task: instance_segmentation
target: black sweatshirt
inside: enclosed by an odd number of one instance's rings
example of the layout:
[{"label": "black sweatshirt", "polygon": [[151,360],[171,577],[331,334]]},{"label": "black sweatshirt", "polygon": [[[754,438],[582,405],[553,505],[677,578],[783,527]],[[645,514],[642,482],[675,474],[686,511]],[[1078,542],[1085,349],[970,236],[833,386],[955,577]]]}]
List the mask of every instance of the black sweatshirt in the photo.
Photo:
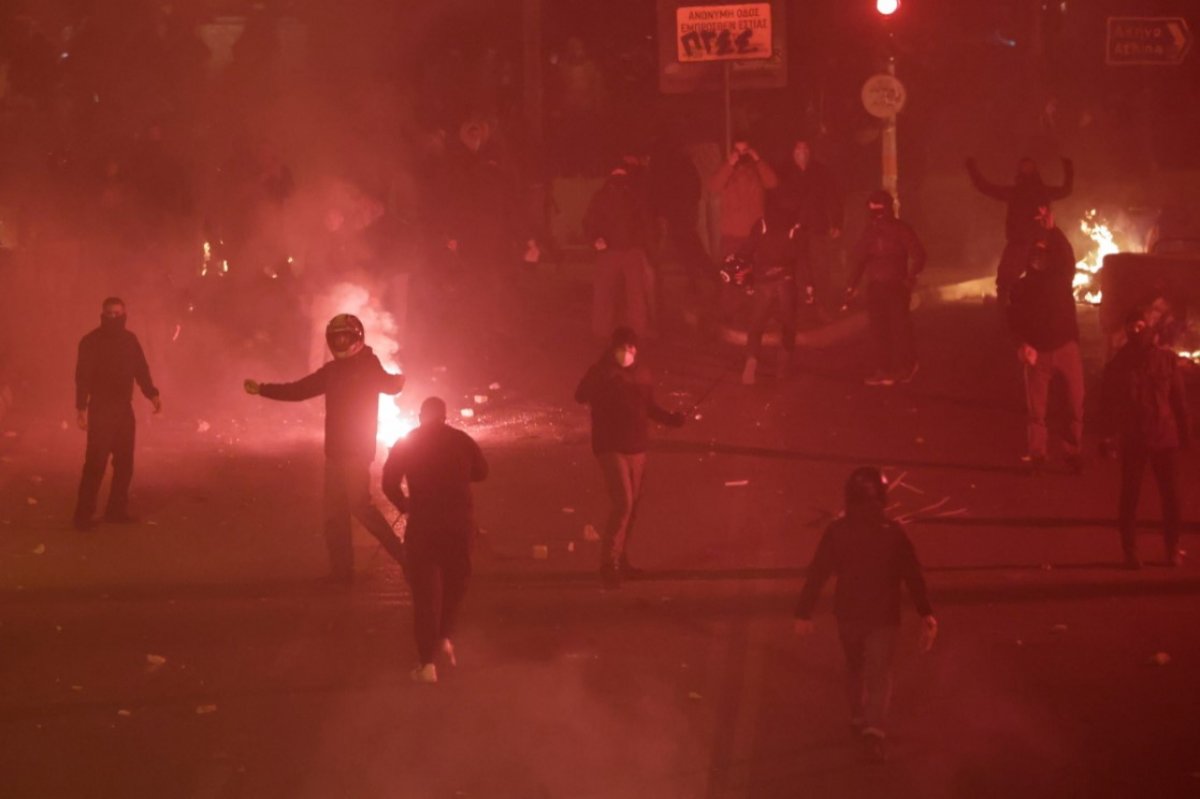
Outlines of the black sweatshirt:
[{"label": "black sweatshirt", "polygon": [[76,385],[76,408],[81,411],[91,409],[108,410],[128,406],[132,399],[134,381],[149,400],[160,394],[153,384],[146,359],[137,337],[133,333],[123,329],[115,330],[97,328],[83,337],[79,345],[75,379]]},{"label": "black sweatshirt", "polygon": [[[475,527],[470,483],[483,481],[488,475],[488,465],[477,443],[466,433],[446,425],[426,423],[396,442],[390,452],[383,470],[382,491],[398,509],[409,514],[408,535],[472,533]],[[401,489],[401,481],[406,477],[409,495],[405,497]]]},{"label": "black sweatshirt", "polygon": [[1130,341],[1109,361],[1104,370],[1102,384],[1102,418],[1106,433],[1118,435],[1123,447],[1136,449],[1163,450],[1189,446],[1191,438],[1189,413],[1179,356],[1171,350],[1155,346],[1142,346]]},{"label": "black sweatshirt", "polygon": [[315,372],[295,382],[283,384],[264,384],[260,386],[260,394],[266,398],[287,401],[301,401],[322,395],[326,395],[325,438],[325,452],[328,459],[372,462],[375,457],[379,394],[398,394],[404,386],[404,376],[385,371],[370,347],[365,347],[352,357],[327,362]]},{"label": "black sweatshirt", "polygon": [[796,617],[810,619],[823,586],[831,576],[837,576],[834,609],[839,624],[871,628],[898,625],[900,621],[900,585],[905,583],[918,613],[923,616],[932,614],[923,574],[913,547],[904,530],[899,524],[879,515],[863,515],[845,516],[833,522],[827,529],[808,568],[807,579],[796,609]]},{"label": "black sweatshirt", "polygon": [[806,234],[798,225],[793,226],[774,224],[768,225],[765,219],[759,221],[752,230],[749,240],[737,250],[738,257],[753,264],[755,281],[761,283],[800,279],[805,286],[812,283],[807,259]]},{"label": "black sweatshirt", "polygon": [[590,368],[577,387],[575,398],[578,403],[591,405],[593,452],[598,455],[605,453],[638,454],[647,451],[649,420],[677,427],[683,424],[682,414],[668,412],[654,401],[650,372],[638,363],[626,368],[617,364],[611,352],[606,351],[602,358]]},{"label": "black sweatshirt", "polygon": [[851,273],[848,286],[856,288],[865,273],[868,283],[902,284],[919,274],[925,266],[926,252],[916,234],[908,224],[889,215],[870,218],[856,246],[851,263]]},{"label": "black sweatshirt", "polygon": [[[1009,321],[1014,337],[1021,343],[1030,345],[1040,351],[1051,351],[1079,338],[1073,283],[1075,271],[1075,257],[1070,244],[1061,230],[1055,227],[1033,241],[1023,245],[1027,250],[1023,255],[1027,265],[1024,275],[1013,285],[1011,301],[1008,311]],[[1034,268],[1034,264],[1039,261],[1040,268]]]}]

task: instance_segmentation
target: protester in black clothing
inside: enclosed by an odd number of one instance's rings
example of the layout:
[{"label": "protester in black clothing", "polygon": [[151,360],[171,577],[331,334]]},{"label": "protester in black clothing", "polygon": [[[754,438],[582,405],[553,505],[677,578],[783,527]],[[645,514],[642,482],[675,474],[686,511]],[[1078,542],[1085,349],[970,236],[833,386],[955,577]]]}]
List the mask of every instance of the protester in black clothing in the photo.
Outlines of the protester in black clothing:
[{"label": "protester in black clothing", "polygon": [[915,551],[902,526],[886,517],[887,483],[877,468],[863,467],[852,472],[845,487],[846,514],[829,525],[808,568],[807,578],[795,612],[795,632],[803,636],[813,632],[812,614],[823,586],[832,575],[837,578],[834,607],[840,638],[847,661],[852,730],[875,759],[884,758],[884,725],[892,687],[891,667],[901,615],[900,585],[904,582],[922,622],[922,649],[929,651],[937,634],[937,623],[928,599],[925,582]]},{"label": "protester in black clothing", "polygon": [[99,489],[110,457],[113,465],[113,477],[104,521],[126,523],[136,521],[128,512],[128,493],[132,478],[134,461],[135,421],[131,401],[135,381],[145,397],[151,401],[156,414],[161,412],[162,405],[158,389],[153,384],[146,359],[137,337],[126,329],[126,308],[121,298],[109,297],[103,301],[100,327],[84,336],[79,345],[75,379],[78,426],[87,432],[87,447],[73,523],[76,529],[85,530],[92,528]]},{"label": "protester in black clothing", "polygon": [[650,420],[674,427],[682,427],[686,419],[682,412],[668,412],[656,403],[649,370],[637,362],[638,340],[636,333],[630,328],[619,328],[613,333],[610,345],[579,383],[575,395],[576,402],[590,405],[592,425],[592,447],[602,470],[611,505],[609,516],[603,532],[601,552],[601,577],[606,587],[617,587],[622,576],[631,576],[636,573],[627,556],[628,545],[641,496]]},{"label": "protester in black clothing", "polygon": [[295,382],[282,384],[261,384],[254,380],[245,380],[246,393],[284,401],[300,401],[324,395],[326,404],[325,425],[325,449],[324,528],[331,564],[331,581],[346,584],[353,582],[353,555],[351,535],[351,518],[356,518],[398,563],[404,564],[404,548],[391,526],[371,501],[369,467],[375,457],[379,394],[397,395],[404,386],[405,376],[386,372],[370,347],[364,344],[364,329],[360,320],[349,314],[339,314],[326,327],[326,340],[335,358],[313,373]]},{"label": "protester in black clothing", "polygon": [[854,254],[846,295],[847,304],[856,296],[858,285],[865,274],[867,282],[867,309],[874,347],[875,373],[865,381],[869,385],[889,386],[912,379],[918,368],[910,311],[911,293],[918,275],[924,267],[926,256],[923,246],[910,226],[894,217],[894,199],[885,190],[877,190],[868,197],[868,222]]},{"label": "protester in black clothing", "polygon": [[702,183],[695,165],[682,145],[673,137],[665,137],[658,142],[651,155],[648,174],[651,204],[654,213],[664,221],[667,236],[694,291],[713,277],[715,271],[711,260],[701,240],[698,225]]},{"label": "protester in black clothing", "polygon": [[653,223],[645,196],[637,181],[632,179],[626,166],[622,165],[613,169],[605,183],[592,198],[582,221],[583,232],[597,253],[594,282],[593,317],[593,332],[598,336],[605,336],[620,319],[640,335],[647,331],[649,301],[646,278],[654,237]]},{"label": "protester in black clothing", "polygon": [[[435,657],[440,645],[452,665],[456,664],[452,637],[471,570],[470,549],[476,530],[470,484],[485,480],[489,467],[479,447],[469,435],[446,425],[446,404],[441,398],[431,397],[422,402],[419,427],[393,445],[383,470],[382,491],[408,520],[405,538],[407,557],[406,574],[412,591],[415,635],[419,661],[411,676],[418,682],[437,683]],[[408,495],[401,489],[402,480],[407,482]]]},{"label": "protester in black clothing", "polygon": [[1119,503],[1118,522],[1127,568],[1136,569],[1141,565],[1136,548],[1136,516],[1143,474],[1148,463],[1156,479],[1162,504],[1163,528],[1167,565],[1181,566],[1182,557],[1179,547],[1180,521],[1181,516],[1178,483],[1178,451],[1190,445],[1191,429],[1182,373],[1176,353],[1158,345],[1154,330],[1148,326],[1140,312],[1134,312],[1126,321],[1127,343],[1105,367],[1102,384],[1102,415],[1108,436],[1104,448],[1111,449],[1116,443],[1120,454],[1122,483]]},{"label": "protester in black clothing", "polygon": [[1063,451],[1070,469],[1078,474],[1083,468],[1081,451],[1085,386],[1073,287],[1075,257],[1071,246],[1062,231],[1055,226],[1053,214],[1048,206],[1040,206],[1036,213],[1037,235],[1021,247],[1024,272],[1012,286],[1010,303],[1007,310],[1010,327],[1017,343],[1017,355],[1023,366],[1026,390],[1027,414],[1027,453],[1023,458],[1035,470],[1046,460],[1048,439],[1046,420],[1050,384],[1056,374],[1061,376],[1067,389],[1067,429],[1063,441]]},{"label": "protester in black clothing", "polygon": [[822,311],[831,310],[837,299],[834,295],[831,279],[833,266],[837,256],[836,246],[843,230],[843,204],[840,192],[829,169],[813,157],[810,142],[799,138],[794,144],[791,163],[779,170],[780,185],[777,192],[778,200],[788,211],[793,221],[799,224],[806,234],[807,254],[813,277],[813,291],[806,299],[820,307]]},{"label": "protester in black clothing", "polygon": [[1066,198],[1073,191],[1074,169],[1072,161],[1064,158],[1062,162],[1064,179],[1060,186],[1047,186],[1042,179],[1035,161],[1027,157],[1019,160],[1017,175],[1012,185],[998,185],[987,181],[982,175],[974,159],[968,159],[965,166],[975,188],[987,196],[1005,202],[1007,206],[1005,229],[1006,245],[998,267],[997,290],[1003,305],[1007,302],[1009,289],[1022,272],[1025,266],[1022,249],[1038,234],[1038,228],[1033,222],[1039,207],[1050,207],[1053,202]]},{"label": "protester in black clothing", "polygon": [[789,212],[775,204],[768,204],[766,215],[754,229],[748,242],[740,248],[737,257],[752,266],[753,288],[750,319],[747,334],[747,356],[742,375],[743,385],[753,385],[756,381],[758,363],[765,326],[773,314],[780,322],[781,332],[777,377],[784,380],[789,374],[795,346],[798,281],[807,289],[811,284],[805,244],[806,235],[799,224],[791,222]]}]

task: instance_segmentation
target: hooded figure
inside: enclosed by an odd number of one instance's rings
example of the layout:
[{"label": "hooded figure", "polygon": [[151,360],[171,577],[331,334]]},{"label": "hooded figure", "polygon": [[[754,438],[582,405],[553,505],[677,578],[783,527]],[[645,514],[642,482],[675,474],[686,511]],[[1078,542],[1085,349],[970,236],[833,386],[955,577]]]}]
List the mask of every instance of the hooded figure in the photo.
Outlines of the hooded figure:
[{"label": "hooded figure", "polygon": [[1181,565],[1182,555],[1179,549],[1180,513],[1178,482],[1178,451],[1190,446],[1191,430],[1183,378],[1176,353],[1159,345],[1154,329],[1145,322],[1141,310],[1132,313],[1126,320],[1127,343],[1105,367],[1102,382],[1102,418],[1107,435],[1106,448],[1116,444],[1121,460],[1121,486],[1118,517],[1126,568],[1137,569],[1141,565],[1136,548],[1136,516],[1142,478],[1149,464],[1158,485],[1162,506],[1163,530],[1167,565]]},{"label": "hooded figure", "polygon": [[369,468],[376,455],[379,394],[397,395],[404,386],[405,376],[387,372],[369,346],[365,345],[365,331],[360,320],[349,314],[338,314],[326,327],[326,341],[334,357],[313,373],[292,383],[262,384],[254,380],[245,380],[246,393],[284,401],[301,401],[324,395],[326,407],[325,422],[325,451],[326,457],[324,511],[325,536],[331,562],[331,582],[350,584],[354,577],[351,520],[356,518],[398,563],[404,564],[404,548],[391,526],[371,500]]},{"label": "hooded figure", "polygon": [[854,253],[846,294],[848,303],[855,297],[859,283],[866,275],[866,295],[871,334],[874,345],[875,373],[865,381],[869,385],[889,386],[912,379],[918,368],[910,314],[911,292],[926,260],[925,250],[911,227],[895,217],[893,197],[886,191],[878,189],[867,198],[868,221]]},{"label": "hooded figure", "polygon": [[[607,336],[619,319],[640,334],[646,333],[649,302],[649,286],[646,276],[650,267],[648,257],[654,237],[654,227],[645,194],[631,178],[627,167],[623,165],[613,169],[603,186],[592,198],[582,221],[583,231],[597,253],[594,282],[593,331],[597,337]],[[618,311],[623,296],[623,312]]]},{"label": "hooded figure", "polygon": [[807,570],[807,578],[795,612],[795,631],[802,636],[813,631],[812,615],[824,584],[831,576],[837,579],[834,601],[834,613],[847,664],[847,686],[853,733],[861,738],[869,757],[883,760],[886,716],[892,688],[892,663],[901,616],[901,584],[905,584],[923,624],[922,649],[929,650],[937,634],[937,624],[929,602],[923,574],[914,549],[902,526],[888,518],[885,511],[888,492],[887,482],[878,468],[862,467],[851,473],[845,485],[846,514],[832,523],[825,532]]},{"label": "hooded figure", "polygon": [[158,390],[153,384],[146,359],[137,337],[126,329],[126,308],[121,298],[109,297],[103,301],[99,327],[84,336],[79,345],[75,379],[78,426],[87,432],[87,447],[74,518],[74,526],[81,531],[92,528],[99,489],[110,457],[113,465],[113,476],[108,503],[104,518],[107,522],[128,523],[137,520],[128,514],[128,493],[133,473],[135,421],[131,402],[134,382],[152,403],[156,414],[161,412],[162,405]]}]

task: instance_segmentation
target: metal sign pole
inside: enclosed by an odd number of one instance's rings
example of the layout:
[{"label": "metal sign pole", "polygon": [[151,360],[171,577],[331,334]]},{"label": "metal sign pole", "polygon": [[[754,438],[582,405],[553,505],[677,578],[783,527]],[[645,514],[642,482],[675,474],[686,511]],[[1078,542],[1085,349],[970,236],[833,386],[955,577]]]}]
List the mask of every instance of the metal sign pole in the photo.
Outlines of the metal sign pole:
[{"label": "metal sign pole", "polygon": [[[895,212],[899,217],[900,207],[900,199],[898,191],[898,153],[897,130],[897,113],[892,113],[886,120],[882,138],[882,180],[883,188],[889,192],[894,199]],[[889,57],[887,65],[887,72],[890,76],[895,77],[895,57]]]},{"label": "metal sign pole", "polygon": [[724,151],[726,155],[732,151],[733,143],[731,101],[731,62],[725,61],[723,64],[723,100],[724,122],[724,137],[725,149]]}]

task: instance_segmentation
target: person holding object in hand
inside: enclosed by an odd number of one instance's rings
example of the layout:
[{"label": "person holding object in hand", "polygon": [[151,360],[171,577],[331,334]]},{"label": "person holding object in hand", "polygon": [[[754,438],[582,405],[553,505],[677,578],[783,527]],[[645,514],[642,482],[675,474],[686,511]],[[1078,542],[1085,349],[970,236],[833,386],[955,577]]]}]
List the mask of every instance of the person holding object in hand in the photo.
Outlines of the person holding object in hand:
[{"label": "person holding object in hand", "polygon": [[636,576],[637,572],[628,559],[627,550],[641,497],[650,419],[673,428],[683,427],[685,415],[680,411],[670,412],[658,405],[653,396],[653,386],[649,370],[638,361],[638,336],[632,329],[623,326],[613,332],[610,344],[583,377],[575,393],[576,402],[590,406],[592,425],[592,446],[602,471],[611,506],[602,537],[600,571],[605,588],[619,588],[621,579]]},{"label": "person holding object in hand", "polygon": [[905,584],[922,622],[920,646],[923,652],[930,652],[939,630],[927,594],[923,573],[914,549],[902,526],[887,517],[885,510],[888,492],[887,481],[878,469],[864,466],[851,473],[845,487],[845,514],[828,527],[807,570],[807,578],[796,609],[794,627],[797,634],[805,637],[813,632],[812,615],[823,585],[831,576],[837,578],[834,611],[847,664],[847,687],[851,710],[851,728],[871,759],[882,760],[886,758],[884,726],[892,688],[892,663],[901,617],[900,587]]}]

